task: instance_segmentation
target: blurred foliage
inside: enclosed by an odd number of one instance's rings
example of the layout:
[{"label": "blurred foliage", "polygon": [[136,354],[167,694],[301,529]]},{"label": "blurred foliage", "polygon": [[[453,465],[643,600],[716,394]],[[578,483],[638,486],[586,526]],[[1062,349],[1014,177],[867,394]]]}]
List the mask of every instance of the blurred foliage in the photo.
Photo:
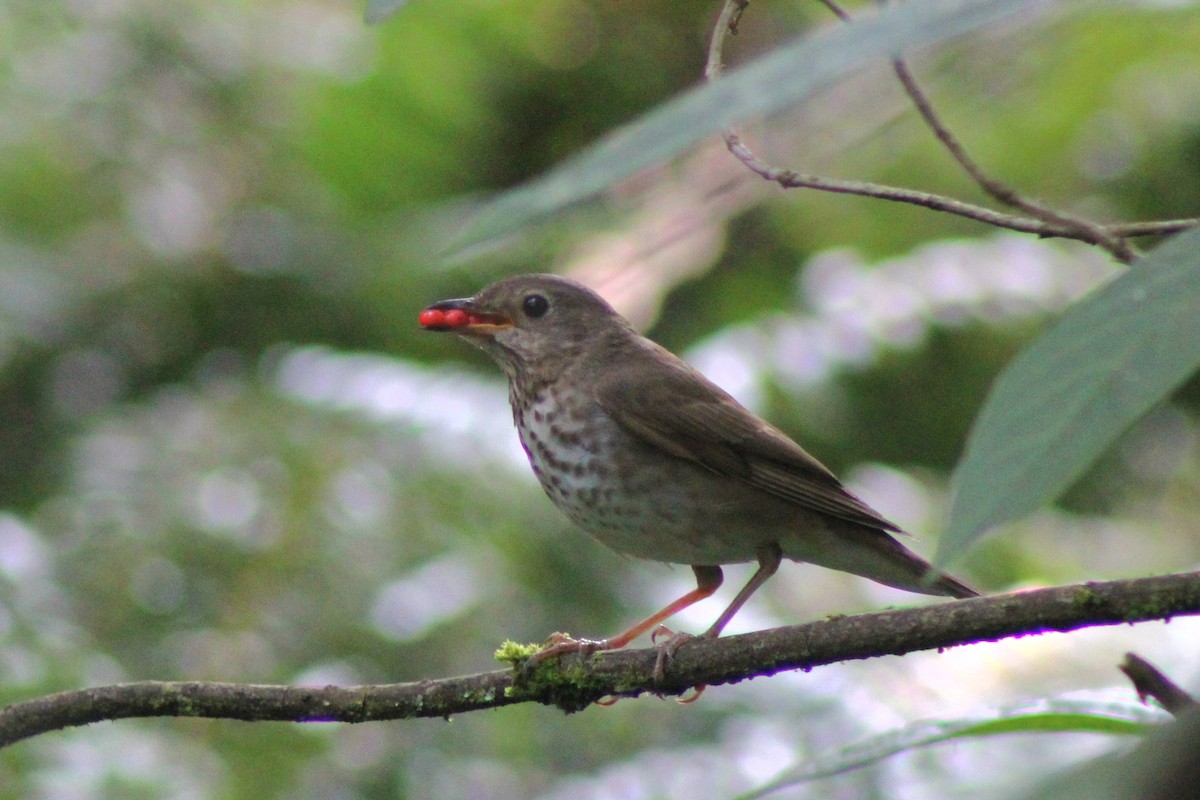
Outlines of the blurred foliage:
[{"label": "blurred foliage", "polygon": [[1122,705],[1077,701],[1058,701],[1050,699],[1034,709],[1014,708],[1001,710],[995,717],[946,720],[925,720],[851,745],[837,753],[818,758],[787,771],[769,784],[745,795],[740,795],[736,800],[753,800],[770,795],[785,787],[845,773],[914,748],[943,744],[957,739],[1023,733],[1101,732],[1110,735],[1143,735],[1170,722],[1170,716],[1161,710],[1153,711],[1137,703]]},{"label": "blurred foliage", "polygon": [[[576,531],[543,497],[520,460],[498,371],[462,342],[421,334],[414,315],[431,300],[469,294],[500,274],[552,269],[586,275],[574,255],[609,247],[633,298],[661,296],[651,335],[747,390],[747,398],[932,547],[946,504],[946,475],[994,375],[1065,304],[1114,271],[1085,248],[996,237],[970,222],[861,199],[780,192],[724,172],[727,156],[689,155],[616,188],[602,201],[512,238],[484,255],[445,264],[440,250],[481,196],[525,182],[698,82],[715,6],[669,0],[418,0],[376,28],[362,24],[363,3],[346,0],[106,0],[16,0],[0,6],[0,702],[69,688],[138,678],[339,683],[410,680],[494,668],[490,654],[503,639],[536,640],[553,630],[608,634],[687,586],[691,571],[620,559]],[[52,734],[0,752],[0,798],[253,797],[728,797],[766,783],[784,767],[922,717],[951,717],[1045,693],[1121,685],[1113,665],[1128,647],[1156,648],[1164,670],[1195,676],[1195,631],[1182,622],[1072,639],[1081,654],[1047,639],[838,667],[712,690],[694,707],[640,700],[570,716],[526,706],[442,721],[362,726],[254,725],[202,720],[130,721]],[[1036,196],[1100,219],[1194,216],[1200,179],[1200,15],[1192,5],[1064,6],[1063,11],[917,55],[914,64],[947,118],[986,166]],[[1071,503],[1011,525],[965,561],[966,576],[993,591],[1026,581],[1095,579],[1186,569],[1200,560],[1195,528],[1200,462],[1195,381],[1173,405],[1149,414],[1074,491]],[[975,192],[911,115],[883,67],[746,132],[778,164],[975,196]],[[1111,744],[1062,732],[1046,739],[1007,737],[903,756],[777,797],[1004,797]],[[759,627],[915,600],[814,568],[789,565],[735,622]],[[649,212],[676,207],[714,242],[706,261],[656,270],[635,259]],[[829,20],[817,3],[749,9],[728,59],[744,61]],[[698,630],[716,613],[707,606],[678,624]],[[694,194],[726,203],[707,217]]]}]

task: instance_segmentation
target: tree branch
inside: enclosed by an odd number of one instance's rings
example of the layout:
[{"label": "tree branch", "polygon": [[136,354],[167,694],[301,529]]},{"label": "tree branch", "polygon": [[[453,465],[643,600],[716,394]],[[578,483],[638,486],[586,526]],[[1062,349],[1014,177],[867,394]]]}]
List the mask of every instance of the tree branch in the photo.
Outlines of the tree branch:
[{"label": "tree branch", "polygon": [[[1119,261],[1130,265],[1138,257],[1126,240],[1133,237],[1171,234],[1200,225],[1200,218],[1104,225],[1056,210],[1022,196],[1014,189],[984,171],[944,123],[903,59],[892,59],[893,70],[923,120],[951,156],[983,191],[996,200],[1022,212],[1025,216],[1004,213],[979,205],[932,193],[868,182],[835,179],[772,166],[761,159],[732,130],[724,132],[724,138],[731,153],[754,173],[785,188],[804,188],[835,193],[850,194],[915,205],[975,220],[992,226],[1049,238],[1069,238],[1104,248]],[[715,25],[704,73],[707,80],[716,80],[724,70],[723,51],[726,37],[734,34],[750,0],[727,0]],[[843,22],[850,23],[851,18],[836,0],[819,0]]]},{"label": "tree branch", "polygon": [[532,701],[575,712],[606,696],[635,696],[646,692],[679,695],[700,684],[715,685],[840,662],[1092,626],[1132,623],[1200,613],[1200,572],[1060,587],[847,617],[685,644],[671,661],[664,682],[656,685],[652,676],[656,655],[654,648],[596,653],[585,661],[575,657],[538,665],[528,676],[514,669],[408,683],[352,687],[301,687],[195,682],[140,682],[65,692],[11,705],[0,711],[0,748],[48,731],[107,720],[170,716],[236,719],[246,721],[327,721],[356,722],[435,717]]}]

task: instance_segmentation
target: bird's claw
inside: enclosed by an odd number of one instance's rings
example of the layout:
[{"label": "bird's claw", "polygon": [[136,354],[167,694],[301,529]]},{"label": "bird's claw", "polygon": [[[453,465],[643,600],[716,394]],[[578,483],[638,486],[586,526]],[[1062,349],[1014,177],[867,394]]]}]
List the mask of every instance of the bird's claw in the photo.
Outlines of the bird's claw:
[{"label": "bird's claw", "polygon": [[[655,644],[657,652],[654,669],[652,675],[655,684],[660,684],[664,681],[666,663],[673,657],[682,645],[698,637],[685,632],[675,632],[661,624],[651,635],[651,641]],[[682,696],[676,700],[682,704],[689,704],[698,700],[706,688],[706,684],[699,684],[693,687],[694,693],[690,696]],[[665,634],[668,638],[660,644],[658,640]]]},{"label": "bird's claw", "polygon": [[581,659],[585,658],[595,652],[609,648],[608,640],[576,639],[565,633],[556,632],[547,637],[546,647],[530,656],[525,660],[522,669],[527,676],[539,664],[547,660],[574,653],[579,653]]},{"label": "bird's claw", "polygon": [[[665,669],[667,661],[674,657],[679,648],[687,642],[697,637],[687,632],[675,632],[663,625],[659,625],[651,635],[651,641],[655,645],[657,652],[654,669],[652,675],[655,684],[661,684],[665,676]],[[665,635],[669,638],[660,643],[659,638]]]}]

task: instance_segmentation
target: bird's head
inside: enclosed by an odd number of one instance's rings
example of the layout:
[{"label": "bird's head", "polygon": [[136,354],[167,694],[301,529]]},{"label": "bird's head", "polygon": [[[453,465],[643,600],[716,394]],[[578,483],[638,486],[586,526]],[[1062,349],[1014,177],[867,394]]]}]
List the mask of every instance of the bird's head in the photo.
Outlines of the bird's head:
[{"label": "bird's head", "polygon": [[532,370],[542,373],[558,371],[580,355],[597,337],[629,330],[628,323],[598,295],[575,281],[552,275],[535,274],[512,277],[491,284],[473,297],[440,301],[422,311],[418,320],[425,330],[455,332],[489,352],[510,377],[520,379]]}]

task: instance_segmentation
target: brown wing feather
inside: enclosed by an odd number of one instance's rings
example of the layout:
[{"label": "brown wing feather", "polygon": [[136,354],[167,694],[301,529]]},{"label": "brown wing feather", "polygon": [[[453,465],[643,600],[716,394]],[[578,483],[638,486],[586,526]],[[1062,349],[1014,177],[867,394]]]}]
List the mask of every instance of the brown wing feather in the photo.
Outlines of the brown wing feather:
[{"label": "brown wing feather", "polygon": [[[899,528],[846,491],[831,472],[786,435],[759,419],[720,388],[667,351],[652,345],[655,349],[670,356],[664,364],[656,363],[657,378],[652,382],[644,381],[644,372],[630,368],[609,370],[609,379],[595,388],[597,404],[627,431],[677,457],[691,460],[717,473],[735,477],[780,498],[826,514],[874,528],[900,532]],[[639,353],[625,363],[633,366]]]}]

